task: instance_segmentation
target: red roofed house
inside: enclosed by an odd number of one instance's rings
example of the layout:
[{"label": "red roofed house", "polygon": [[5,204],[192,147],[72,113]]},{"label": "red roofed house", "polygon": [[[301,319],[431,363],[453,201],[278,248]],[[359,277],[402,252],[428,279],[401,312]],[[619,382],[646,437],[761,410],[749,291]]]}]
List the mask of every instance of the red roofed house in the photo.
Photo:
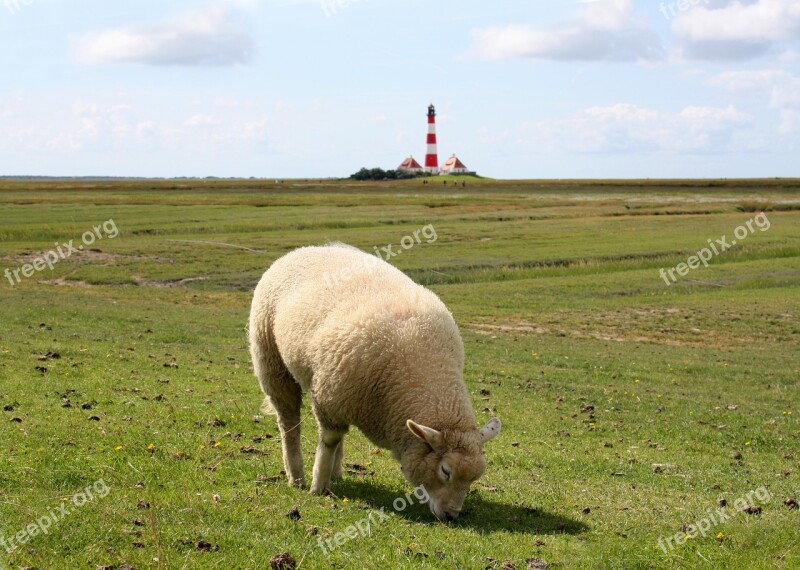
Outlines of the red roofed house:
[{"label": "red roofed house", "polygon": [[399,171],[405,171],[414,173],[419,172],[423,170],[422,166],[412,157],[414,156],[410,156],[406,159],[405,159],[397,169]]},{"label": "red roofed house", "polygon": [[469,174],[472,172],[454,155],[448,159],[441,168],[441,174]]}]

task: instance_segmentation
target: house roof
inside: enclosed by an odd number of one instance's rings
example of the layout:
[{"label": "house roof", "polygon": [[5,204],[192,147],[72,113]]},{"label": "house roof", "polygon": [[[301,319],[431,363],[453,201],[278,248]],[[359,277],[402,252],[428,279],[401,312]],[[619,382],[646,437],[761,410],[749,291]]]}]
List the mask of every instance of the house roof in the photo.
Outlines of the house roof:
[{"label": "house roof", "polygon": [[448,159],[444,164],[442,168],[444,170],[458,169],[462,169],[467,170],[467,167],[454,155]]},{"label": "house roof", "polygon": [[422,166],[412,157],[414,156],[410,156],[404,160],[398,168],[399,169],[404,169],[408,170],[415,169],[422,169]]}]

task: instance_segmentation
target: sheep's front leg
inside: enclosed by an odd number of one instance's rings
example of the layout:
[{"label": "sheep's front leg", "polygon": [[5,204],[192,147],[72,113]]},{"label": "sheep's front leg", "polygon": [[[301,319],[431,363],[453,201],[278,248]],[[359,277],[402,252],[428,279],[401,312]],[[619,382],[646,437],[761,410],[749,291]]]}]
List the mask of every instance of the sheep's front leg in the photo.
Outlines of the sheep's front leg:
[{"label": "sheep's front leg", "polygon": [[337,452],[344,436],[346,432],[322,428],[321,426],[320,431],[319,441],[316,453],[311,491],[314,494],[326,494],[329,490],[330,482],[334,469],[334,463]]}]

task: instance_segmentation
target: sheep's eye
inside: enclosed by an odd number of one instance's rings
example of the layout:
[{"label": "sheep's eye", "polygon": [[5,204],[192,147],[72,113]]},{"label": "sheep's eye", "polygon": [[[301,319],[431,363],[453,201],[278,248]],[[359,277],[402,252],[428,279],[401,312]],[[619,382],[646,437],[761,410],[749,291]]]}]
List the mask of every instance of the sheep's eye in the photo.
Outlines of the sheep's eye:
[{"label": "sheep's eye", "polygon": [[447,468],[445,466],[441,466],[441,471],[446,480],[450,480],[451,476],[451,471]]}]

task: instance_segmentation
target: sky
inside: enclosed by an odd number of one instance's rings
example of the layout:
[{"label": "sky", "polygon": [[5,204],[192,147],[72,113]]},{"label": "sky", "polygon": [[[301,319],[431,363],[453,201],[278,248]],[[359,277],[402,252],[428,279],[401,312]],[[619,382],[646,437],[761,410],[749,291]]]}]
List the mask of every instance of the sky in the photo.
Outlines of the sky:
[{"label": "sky", "polygon": [[480,174],[500,178],[659,178],[800,176],[800,2],[796,0],[497,0],[242,0],[110,2],[103,0],[0,0],[0,175],[93,176],[346,177],[363,166],[393,168],[409,155],[424,161],[427,105],[436,104],[440,163],[453,154]]}]

